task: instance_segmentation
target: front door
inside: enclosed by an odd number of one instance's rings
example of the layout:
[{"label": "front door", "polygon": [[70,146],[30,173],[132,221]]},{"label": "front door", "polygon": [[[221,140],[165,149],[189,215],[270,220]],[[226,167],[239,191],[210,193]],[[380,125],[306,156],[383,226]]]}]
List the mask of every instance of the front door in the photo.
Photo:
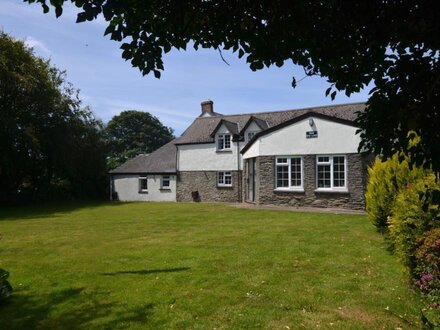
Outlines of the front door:
[{"label": "front door", "polygon": [[248,176],[247,180],[248,184],[248,201],[253,202],[255,201],[255,158],[251,158],[253,159],[248,159]]}]

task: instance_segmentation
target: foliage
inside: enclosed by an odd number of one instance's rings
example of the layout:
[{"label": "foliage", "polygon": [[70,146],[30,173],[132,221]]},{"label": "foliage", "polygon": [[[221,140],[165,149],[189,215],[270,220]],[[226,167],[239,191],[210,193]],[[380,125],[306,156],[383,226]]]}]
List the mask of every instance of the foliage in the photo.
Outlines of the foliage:
[{"label": "foliage", "polygon": [[[5,329],[48,329],[211,329],[215,328],[236,329],[315,329],[397,329],[419,329],[420,296],[409,287],[392,255],[387,252],[381,236],[376,234],[364,215],[309,213],[245,209],[214,203],[104,203],[79,203],[46,205],[39,207],[0,209],[0,227],[3,234],[1,261],[14,275],[14,283],[21,283],[20,292],[7,305],[0,308],[1,326]],[[18,259],[15,251],[21,251]]]},{"label": "foliage", "polygon": [[417,284],[423,292],[430,294],[436,299],[435,303],[440,307],[440,228],[435,228],[425,233],[417,242],[417,248],[414,254],[416,267],[415,272],[415,277],[418,279]]},{"label": "foliage", "polygon": [[72,85],[65,81],[65,73],[54,67],[48,61],[34,55],[32,50],[19,41],[12,38],[4,33],[0,33],[0,180],[0,204],[20,200],[38,200],[62,197],[95,197],[102,196],[105,189],[106,180],[105,161],[105,150],[101,132],[102,126],[87,107],[82,107],[77,92]]},{"label": "foliage", "polygon": [[3,302],[9,298],[12,294],[12,288],[10,284],[7,280],[8,276],[9,278],[9,273],[5,270],[0,268],[0,303]]},{"label": "foliage", "polygon": [[[440,212],[439,205],[432,202],[430,196],[425,194],[427,189],[439,189],[440,183],[436,180],[435,175],[431,173],[424,178],[410,184],[405,188],[399,191],[392,209],[392,216],[390,217],[389,234],[394,246],[394,252],[404,265],[406,265],[412,274],[416,266],[414,255],[417,245],[417,239],[421,237],[429,230],[440,227]],[[427,204],[428,208],[424,208]]]},{"label": "foliage", "polygon": [[[436,1],[312,1],[308,0],[282,1],[235,1],[233,6],[227,1],[182,1],[178,0],[154,1],[133,0],[129,1],[83,0],[71,0],[80,10],[76,22],[92,21],[101,14],[108,23],[106,33],[114,40],[121,42],[122,57],[128,60],[144,74],[152,72],[159,78],[164,67],[162,56],[173,48],[184,49],[188,46],[231,50],[240,57],[244,57],[252,70],[259,70],[272,65],[281,66],[288,61],[303,66],[306,76],[317,75],[325,77],[331,85],[325,93],[334,99],[338,91],[344,91],[349,96],[371,83],[375,86],[370,97],[367,110],[361,114],[357,122],[361,130],[362,150],[391,157],[395,150],[405,149],[408,144],[407,132],[414,129],[422,138],[423,142],[412,150],[411,162],[440,170],[440,134],[437,127],[440,120],[440,40],[438,32],[440,28]],[[36,2],[42,5],[45,13],[53,5],[57,16],[62,15],[62,5],[68,0],[24,0],[30,3]],[[297,84],[294,76],[292,86]]]},{"label": "foliage", "polygon": [[111,169],[118,166],[128,159],[133,157],[141,153],[150,153],[173,139],[173,130],[163,125],[158,118],[147,112],[129,110],[122,112],[111,119],[105,129],[105,134],[109,149],[108,166]]},{"label": "foliage", "polygon": [[[368,177],[367,188],[365,196],[366,202],[366,210],[370,221],[375,225],[378,230],[383,231],[388,227],[388,219],[392,214],[392,210],[397,194],[409,184],[423,178],[430,172],[427,170],[417,166],[410,166],[410,157],[402,151],[396,153],[390,158],[382,161],[381,157],[377,157],[372,167],[368,169]],[[410,132],[411,139],[409,142],[410,147],[420,143],[419,137]]]},{"label": "foliage", "polygon": [[415,274],[416,283],[420,290],[428,296],[431,303],[428,307],[423,310],[423,320],[427,328],[432,327],[430,328],[440,327],[440,228],[436,228],[426,233],[417,243],[417,249],[415,253],[415,261],[416,265]]}]

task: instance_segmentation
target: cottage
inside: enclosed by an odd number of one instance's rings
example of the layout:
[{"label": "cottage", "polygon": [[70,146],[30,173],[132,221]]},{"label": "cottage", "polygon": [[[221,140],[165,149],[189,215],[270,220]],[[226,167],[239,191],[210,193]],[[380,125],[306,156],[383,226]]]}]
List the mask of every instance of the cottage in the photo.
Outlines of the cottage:
[{"label": "cottage", "polygon": [[260,204],[329,207],[364,209],[364,196],[367,167],[369,160],[358,153],[360,139],[353,121],[365,107],[365,103],[358,103],[273,112],[232,115],[222,115],[213,111],[213,101],[204,101],[202,105],[202,112],[181,136],[149,155],[141,155],[110,172],[112,191],[120,200],[163,201],[245,202]]}]

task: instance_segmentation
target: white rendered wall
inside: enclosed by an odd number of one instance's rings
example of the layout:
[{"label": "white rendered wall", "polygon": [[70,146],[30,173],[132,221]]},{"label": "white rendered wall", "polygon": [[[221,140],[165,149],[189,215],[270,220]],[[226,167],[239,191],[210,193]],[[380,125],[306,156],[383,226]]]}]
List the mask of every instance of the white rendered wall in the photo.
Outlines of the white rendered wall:
[{"label": "white rendered wall", "polygon": [[237,145],[235,142],[231,144],[231,151],[217,151],[216,144],[212,143],[206,144],[178,145],[178,171],[198,171],[237,170]]},{"label": "white rendered wall", "polygon": [[[178,145],[178,171],[214,171],[223,170],[230,171],[237,170],[237,154],[241,160],[241,156],[238,151],[236,142],[231,142],[231,150],[219,151],[217,149],[217,136],[215,139],[215,143],[194,144],[188,145]],[[216,134],[231,134],[223,124],[218,130]]]},{"label": "white rendered wall", "polygon": [[[303,120],[270,133],[259,138],[243,155],[244,159],[260,156],[283,155],[340,154],[357,153],[360,140],[360,136],[355,134],[358,128],[351,126],[323,119],[310,117],[313,118],[314,124],[313,128],[309,124],[309,118]],[[318,138],[306,139],[306,132],[314,130],[318,131]]]},{"label": "white rendered wall", "polygon": [[118,193],[118,197],[120,201],[176,201],[176,175],[170,175],[170,190],[161,190],[161,181],[162,175],[147,175],[148,181],[148,193],[139,193],[139,179],[140,175],[113,175],[114,185],[114,191]]}]

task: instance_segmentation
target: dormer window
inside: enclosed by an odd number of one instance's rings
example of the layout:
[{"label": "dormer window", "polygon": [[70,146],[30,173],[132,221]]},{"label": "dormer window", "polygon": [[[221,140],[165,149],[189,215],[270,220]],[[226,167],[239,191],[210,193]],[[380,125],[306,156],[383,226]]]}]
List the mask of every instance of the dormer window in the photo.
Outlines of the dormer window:
[{"label": "dormer window", "polygon": [[231,148],[231,134],[219,134],[217,137],[217,150],[230,150]]},{"label": "dormer window", "polygon": [[249,141],[253,138],[256,133],[257,132],[248,132],[247,135],[247,141]]}]

